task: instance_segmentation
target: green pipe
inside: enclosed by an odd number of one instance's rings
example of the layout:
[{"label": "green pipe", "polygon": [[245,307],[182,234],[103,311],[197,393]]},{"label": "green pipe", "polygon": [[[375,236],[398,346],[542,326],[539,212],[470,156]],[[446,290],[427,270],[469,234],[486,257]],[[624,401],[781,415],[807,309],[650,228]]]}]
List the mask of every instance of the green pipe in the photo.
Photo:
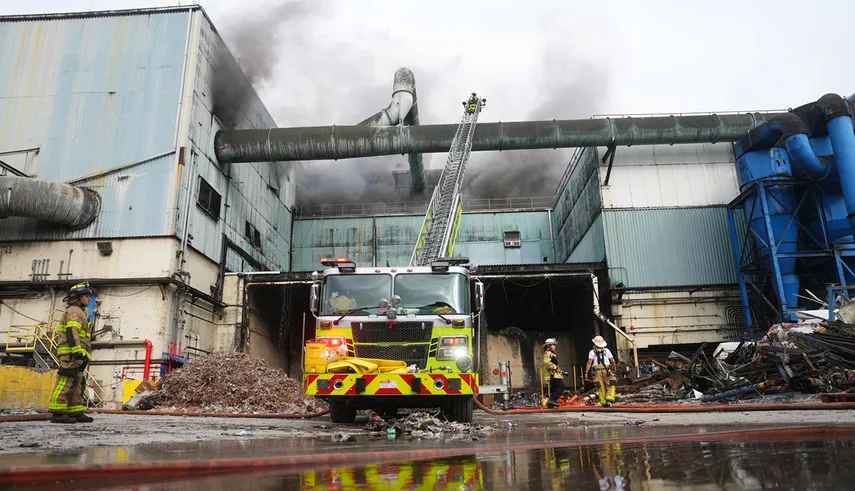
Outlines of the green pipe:
[{"label": "green pipe", "polygon": [[[472,151],[485,151],[606,146],[612,143],[621,146],[642,145],[731,142],[742,136],[749,130],[771,118],[774,114],[745,113],[747,114],[634,117],[595,119],[481,123],[476,128]],[[387,155],[421,153],[445,153],[449,151],[457,125],[433,125],[384,127],[358,126],[329,126],[219,131],[215,140],[216,156],[221,163],[280,161],[330,160]]]}]

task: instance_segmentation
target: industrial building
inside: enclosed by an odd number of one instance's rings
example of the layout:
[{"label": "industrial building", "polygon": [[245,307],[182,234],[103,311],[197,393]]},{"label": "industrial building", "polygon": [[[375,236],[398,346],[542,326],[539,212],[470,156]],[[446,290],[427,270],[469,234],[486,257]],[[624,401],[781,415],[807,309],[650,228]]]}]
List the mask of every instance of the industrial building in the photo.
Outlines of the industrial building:
[{"label": "industrial building", "polygon": [[[34,324],[50,321],[69,285],[86,279],[98,290],[92,374],[103,401],[117,401],[123,378],[156,377],[170,366],[213,351],[245,351],[298,375],[308,306],[309,272],[320,268],[319,258],[345,256],[364,266],[407,265],[423,222],[424,203],[297,206],[294,160],[410,153],[410,186],[426,185],[419,152],[441,151],[442,137],[417,142],[418,118],[371,117],[361,126],[404,126],[393,134],[374,127],[372,135],[390,138],[357,156],[358,145],[335,144],[337,135],[348,139],[351,129],[278,129],[203,9],[197,6],[127,11],[0,17],[0,56],[8,67],[0,75],[0,178],[17,184],[0,198],[0,268],[0,349],[6,362],[19,358]],[[766,119],[762,113],[673,118],[675,125],[710,124],[711,130],[653,136],[630,126],[645,118],[594,118],[582,126],[629,132],[632,138],[578,139],[557,144],[506,136],[528,123],[488,124],[472,150],[509,149],[508,141],[531,148],[579,147],[552,196],[465,202],[455,254],[471,258],[475,275],[488,285],[483,367],[509,359],[527,384],[535,382],[535,354],[544,335],[559,336],[566,365],[582,365],[592,335],[601,330],[626,358],[631,345],[594,318],[593,297],[644,354],[733,339],[746,328],[726,206],[739,195],[733,140]],[[61,197],[35,209],[25,206],[40,192]],[[555,139],[572,133],[553,121]],[[412,146],[394,140],[409,135]]]}]

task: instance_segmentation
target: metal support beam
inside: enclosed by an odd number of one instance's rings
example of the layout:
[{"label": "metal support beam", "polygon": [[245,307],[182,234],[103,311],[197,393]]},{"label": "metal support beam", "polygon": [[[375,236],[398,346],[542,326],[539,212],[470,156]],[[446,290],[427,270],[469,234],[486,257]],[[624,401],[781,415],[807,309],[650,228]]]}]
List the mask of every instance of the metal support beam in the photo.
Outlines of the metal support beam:
[{"label": "metal support beam", "polygon": [[[613,142],[616,146],[658,144],[678,144],[734,141],[756,126],[765,122],[775,114],[750,114],[700,115],[655,117],[484,123],[479,124],[474,135],[472,151],[489,151],[606,146]],[[222,163],[281,161],[329,160],[387,155],[421,153],[447,153],[458,125],[432,125],[388,127],[354,126],[331,126],[219,131],[215,137],[216,158]]]}]

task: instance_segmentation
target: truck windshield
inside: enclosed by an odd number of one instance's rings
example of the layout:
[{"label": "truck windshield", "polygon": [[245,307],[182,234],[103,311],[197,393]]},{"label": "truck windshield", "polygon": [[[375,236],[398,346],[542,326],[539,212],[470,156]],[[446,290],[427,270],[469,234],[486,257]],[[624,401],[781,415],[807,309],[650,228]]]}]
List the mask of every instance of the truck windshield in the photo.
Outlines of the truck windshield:
[{"label": "truck windshield", "polygon": [[468,281],[466,275],[455,273],[417,273],[415,274],[398,274],[395,279],[395,294],[401,297],[402,313],[411,313],[426,314],[435,313],[444,314],[469,313],[469,294]]},{"label": "truck windshield", "polygon": [[340,315],[356,309],[351,315],[366,315],[378,313],[378,304],[381,298],[389,299],[391,295],[392,280],[391,275],[383,274],[360,274],[358,275],[337,275],[327,276],[324,281],[322,315]]}]

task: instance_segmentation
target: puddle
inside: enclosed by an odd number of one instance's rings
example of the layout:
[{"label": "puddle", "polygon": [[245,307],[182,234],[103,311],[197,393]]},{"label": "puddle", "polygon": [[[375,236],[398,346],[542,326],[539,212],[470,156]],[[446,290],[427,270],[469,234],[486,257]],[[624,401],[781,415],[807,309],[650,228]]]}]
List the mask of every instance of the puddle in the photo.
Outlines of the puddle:
[{"label": "puddle", "polygon": [[[269,457],[279,455],[309,454],[318,457],[313,469],[223,475],[190,480],[178,475],[170,479],[153,477],[124,482],[86,481],[51,485],[51,489],[113,489],[211,491],[232,489],[253,490],[294,489],[317,490],[373,489],[701,489],[849,489],[855,475],[855,427],[816,427],[796,431],[754,432],[722,434],[723,429],[732,432],[734,427],[664,427],[648,428],[631,426],[616,428],[569,428],[529,429],[499,432],[478,442],[453,442],[460,455],[432,460],[409,460],[405,452],[451,448],[440,441],[386,441],[360,437],[345,443],[324,439],[255,440],[91,449],[83,452],[3,456],[2,467],[17,465],[122,462],[126,463],[221,458]],[[348,452],[363,453],[369,451],[387,455],[386,464],[336,465],[336,456]],[[19,489],[49,489],[41,486],[21,485]],[[519,450],[500,450],[511,446]]]}]

